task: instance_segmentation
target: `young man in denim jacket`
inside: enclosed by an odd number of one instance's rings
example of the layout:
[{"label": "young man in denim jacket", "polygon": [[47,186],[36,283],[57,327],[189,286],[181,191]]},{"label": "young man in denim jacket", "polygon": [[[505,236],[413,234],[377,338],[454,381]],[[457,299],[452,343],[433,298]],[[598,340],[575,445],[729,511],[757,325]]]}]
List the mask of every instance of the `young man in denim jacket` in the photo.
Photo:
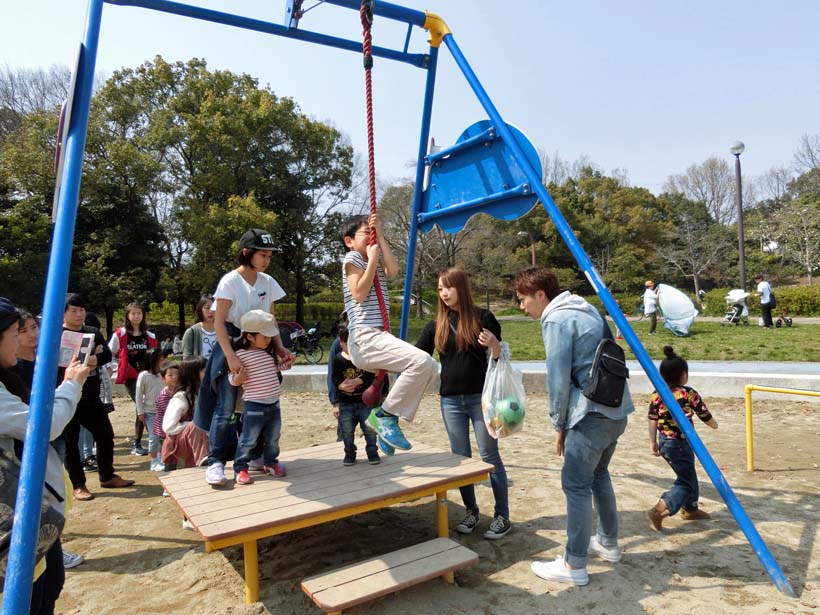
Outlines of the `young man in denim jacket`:
[{"label": "young man in denim jacket", "polygon": [[[628,415],[635,410],[627,387],[620,407],[612,408],[590,401],[581,392],[588,378],[598,344],[603,337],[605,322],[595,308],[582,298],[567,291],[561,292],[557,276],[549,269],[532,267],[518,273],[512,284],[522,308],[532,319],[540,319],[547,360],[547,385],[549,397],[549,412],[556,435],[556,454],[564,457],[561,481],[567,502],[567,542],[564,555],[552,561],[534,561],[531,566],[534,573],[543,579],[585,586],[589,582],[586,567],[588,551],[610,562],[620,561],[621,553],[617,543],[618,527],[616,500],[608,470],[619,436],[625,431]],[[593,498],[598,519],[596,535],[592,535],[592,508]]]}]

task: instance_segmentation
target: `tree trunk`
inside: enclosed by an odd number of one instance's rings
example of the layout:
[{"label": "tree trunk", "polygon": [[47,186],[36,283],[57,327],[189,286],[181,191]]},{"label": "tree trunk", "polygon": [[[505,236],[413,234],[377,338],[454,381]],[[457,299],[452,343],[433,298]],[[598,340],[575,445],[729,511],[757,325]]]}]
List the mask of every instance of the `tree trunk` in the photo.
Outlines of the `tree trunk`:
[{"label": "tree trunk", "polygon": [[490,308],[490,292],[489,287],[487,287],[485,293],[486,291],[486,308],[489,312]]},{"label": "tree trunk", "polygon": [[305,308],[305,279],[301,268],[297,268],[296,273],[296,290],[295,313],[295,321],[305,326],[304,318]]},{"label": "tree trunk", "polygon": [[177,301],[178,311],[178,329],[181,335],[185,331],[186,327],[185,316],[185,304],[182,298],[182,292],[178,290],[178,297]]},{"label": "tree trunk", "polygon": [[106,333],[107,331],[106,339],[110,340],[113,334],[114,328],[113,318],[114,310],[113,306],[106,306],[104,309],[105,313],[106,323]]}]

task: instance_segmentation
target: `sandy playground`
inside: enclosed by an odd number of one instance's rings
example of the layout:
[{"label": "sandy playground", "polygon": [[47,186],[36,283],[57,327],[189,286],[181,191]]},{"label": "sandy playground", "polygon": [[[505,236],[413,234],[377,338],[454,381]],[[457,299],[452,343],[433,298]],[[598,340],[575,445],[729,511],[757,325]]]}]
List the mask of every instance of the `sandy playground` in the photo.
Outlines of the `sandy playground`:
[{"label": "sandy playground", "polygon": [[[611,468],[619,503],[623,560],[616,565],[590,558],[590,585],[580,588],[541,581],[530,572],[530,561],[562,554],[565,523],[564,499],[560,489],[560,459],[554,456],[544,396],[530,396],[525,430],[502,442],[502,454],[510,479],[510,504],[514,530],[500,542],[484,541],[480,532],[464,537],[450,533],[481,556],[477,565],[456,573],[456,586],[448,586],[438,579],[348,611],[352,614],[461,613],[506,613],[707,614],[820,613],[820,468],[820,428],[817,421],[820,406],[801,402],[754,401],[757,473],[746,473],[743,401],[711,400],[710,406],[720,424],[720,430],[698,430],[800,597],[792,600],[776,592],[738,527],[701,469],[701,507],[714,515],[711,521],[689,523],[673,518],[662,536],[649,530],[644,513],[673,479],[671,469],[647,451],[644,397],[635,398],[639,408],[620,444]],[[99,490],[97,474],[89,476],[88,486],[97,496],[92,502],[77,502],[69,515],[64,546],[85,556],[86,564],[69,571],[58,609],[62,614],[312,614],[322,613],[298,588],[304,577],[435,537],[434,508],[431,498],[260,541],[260,603],[245,606],[240,546],[208,554],[197,534],[181,529],[181,518],[173,502],[166,498],[145,457],[130,456],[127,439],[133,428],[133,408],[128,399],[120,399],[113,419],[116,436],[115,464],[121,475],[138,480],[134,489]],[[290,392],[283,397],[283,450],[334,441],[336,427],[323,394]],[[409,432],[411,439],[447,449],[436,396],[427,395]],[[484,530],[493,508],[489,483],[477,488]],[[451,492],[451,529],[464,515],[457,492]]]}]

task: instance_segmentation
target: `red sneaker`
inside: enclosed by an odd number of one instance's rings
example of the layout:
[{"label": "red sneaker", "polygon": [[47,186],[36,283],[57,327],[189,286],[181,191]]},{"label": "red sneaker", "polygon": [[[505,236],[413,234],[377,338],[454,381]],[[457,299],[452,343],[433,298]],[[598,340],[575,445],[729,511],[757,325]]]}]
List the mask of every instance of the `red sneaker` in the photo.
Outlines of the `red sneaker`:
[{"label": "red sneaker", "polygon": [[271,466],[265,466],[264,470],[266,474],[272,474],[276,477],[280,478],[286,476],[286,470],[284,464],[276,463]]},{"label": "red sneaker", "polygon": [[252,484],[253,480],[250,476],[247,469],[242,469],[244,470],[240,470],[236,477],[236,483],[240,485],[247,485]]}]

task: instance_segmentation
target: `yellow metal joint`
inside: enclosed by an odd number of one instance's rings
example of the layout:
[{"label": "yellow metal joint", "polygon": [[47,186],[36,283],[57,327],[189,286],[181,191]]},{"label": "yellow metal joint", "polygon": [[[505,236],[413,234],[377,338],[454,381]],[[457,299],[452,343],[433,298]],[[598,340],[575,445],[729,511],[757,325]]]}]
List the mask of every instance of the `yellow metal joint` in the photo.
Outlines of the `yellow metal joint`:
[{"label": "yellow metal joint", "polygon": [[430,33],[429,45],[432,47],[438,48],[440,45],[444,36],[451,33],[449,28],[442,18],[435,14],[425,11],[426,19],[423,28]]}]

